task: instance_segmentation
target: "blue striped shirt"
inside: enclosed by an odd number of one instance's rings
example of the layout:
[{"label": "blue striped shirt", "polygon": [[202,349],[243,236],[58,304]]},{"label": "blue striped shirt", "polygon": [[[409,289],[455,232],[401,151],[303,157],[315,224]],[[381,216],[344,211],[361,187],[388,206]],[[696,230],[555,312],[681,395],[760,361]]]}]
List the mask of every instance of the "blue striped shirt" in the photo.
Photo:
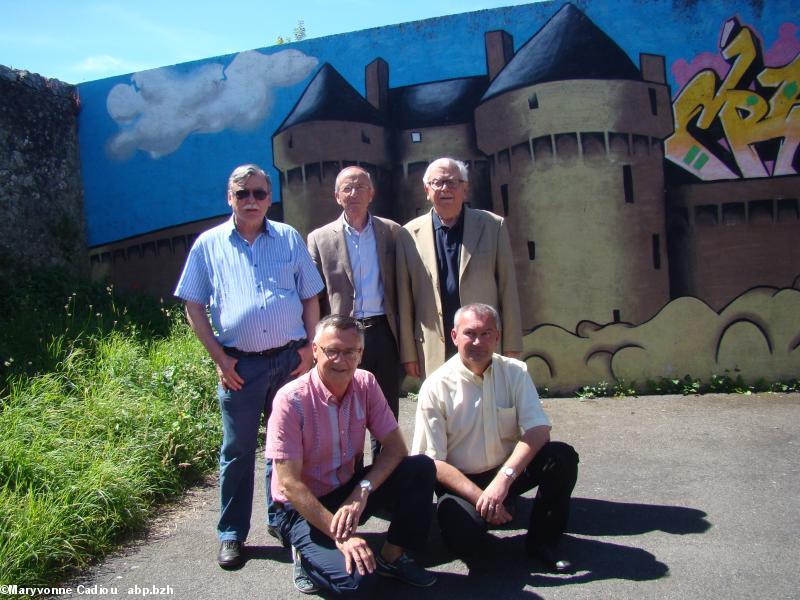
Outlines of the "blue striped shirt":
[{"label": "blue striped shirt", "polygon": [[265,220],[266,232],[259,235],[251,246],[236,230],[232,216],[228,221],[201,234],[192,246],[174,294],[184,300],[209,306],[211,319],[219,344],[250,352],[280,347],[292,341],[307,337],[302,318],[302,300],[311,298],[323,290],[323,283],[302,239],[296,230],[285,224]]},{"label": "blue striped shirt", "polygon": [[381,315],[385,314],[383,299],[384,295],[384,289],[382,284],[378,259],[377,242],[370,214],[365,228],[360,232],[349,225],[343,215],[341,218],[346,240],[353,279],[354,289],[353,317],[363,318]]}]

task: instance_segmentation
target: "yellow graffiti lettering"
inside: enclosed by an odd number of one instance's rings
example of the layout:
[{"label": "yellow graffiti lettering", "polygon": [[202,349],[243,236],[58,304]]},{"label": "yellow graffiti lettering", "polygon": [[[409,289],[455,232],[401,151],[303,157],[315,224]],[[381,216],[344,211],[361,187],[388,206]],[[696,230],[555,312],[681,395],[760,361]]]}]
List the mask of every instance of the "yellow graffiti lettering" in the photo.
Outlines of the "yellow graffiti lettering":
[{"label": "yellow graffiti lettering", "polygon": [[[716,72],[710,69],[701,70],[685,86],[673,103],[675,131],[665,142],[666,157],[705,180],[763,177],[798,173],[793,164],[800,140],[800,54],[787,66],[772,68],[761,65],[761,50],[757,38],[749,28],[740,26],[737,19],[732,18],[724,25],[722,55],[731,66],[721,82]],[[772,142],[773,149],[765,154],[758,145],[765,142]]]}]

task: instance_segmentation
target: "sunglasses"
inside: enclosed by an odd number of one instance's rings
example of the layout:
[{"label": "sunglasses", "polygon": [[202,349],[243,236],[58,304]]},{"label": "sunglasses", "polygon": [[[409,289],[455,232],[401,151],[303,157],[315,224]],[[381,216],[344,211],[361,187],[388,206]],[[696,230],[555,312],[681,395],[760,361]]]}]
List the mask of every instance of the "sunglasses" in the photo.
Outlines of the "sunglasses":
[{"label": "sunglasses", "polygon": [[240,189],[233,192],[237,200],[243,200],[248,198],[252,195],[255,200],[262,201],[266,199],[269,194],[269,192],[263,189],[257,189],[253,190],[245,189]]}]

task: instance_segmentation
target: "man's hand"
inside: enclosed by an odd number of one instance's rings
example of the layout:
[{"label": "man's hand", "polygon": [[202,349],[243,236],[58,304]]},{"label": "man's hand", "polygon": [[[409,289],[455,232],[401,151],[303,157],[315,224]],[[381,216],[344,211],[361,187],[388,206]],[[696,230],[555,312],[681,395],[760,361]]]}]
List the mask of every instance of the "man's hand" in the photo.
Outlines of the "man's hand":
[{"label": "man's hand", "polygon": [[513,520],[513,515],[507,510],[503,503],[496,505],[495,511],[491,514],[487,516],[486,521],[492,525],[503,525]]},{"label": "man's hand", "polygon": [[492,524],[499,525],[509,522],[513,518],[504,507],[503,502],[508,494],[509,482],[500,480],[496,476],[482,493],[476,504],[476,508],[480,515],[488,522]]},{"label": "man's hand", "polygon": [[290,372],[290,376],[294,377],[298,377],[309,371],[313,365],[313,354],[310,341],[309,343],[302,347],[297,349],[297,352],[301,359],[300,363],[294,370]]},{"label": "man's hand", "polygon": [[368,573],[372,573],[376,567],[375,557],[367,543],[363,538],[357,537],[351,537],[343,542],[336,541],[337,548],[341,551],[345,558],[345,567],[348,574],[352,573],[354,564],[360,575],[364,575]]},{"label": "man's hand", "polygon": [[239,391],[245,382],[235,369],[238,359],[225,354],[218,360],[220,361],[215,363],[216,370],[220,383],[224,389],[232,391]]},{"label": "man's hand", "polygon": [[223,348],[216,339],[207,313],[205,305],[187,300],[185,306],[186,317],[192,329],[214,362],[216,371],[221,385],[224,389],[234,391],[240,390],[245,382],[235,369],[238,360],[226,354]]},{"label": "man's hand", "polygon": [[351,493],[351,497],[336,511],[331,522],[330,532],[335,538],[337,542],[344,542],[356,533],[361,515],[366,505],[366,501],[359,496],[354,497]]},{"label": "man's hand", "polygon": [[421,369],[418,361],[414,361],[416,362],[411,362],[403,363],[403,365],[406,375],[412,377],[416,378],[420,378]]}]

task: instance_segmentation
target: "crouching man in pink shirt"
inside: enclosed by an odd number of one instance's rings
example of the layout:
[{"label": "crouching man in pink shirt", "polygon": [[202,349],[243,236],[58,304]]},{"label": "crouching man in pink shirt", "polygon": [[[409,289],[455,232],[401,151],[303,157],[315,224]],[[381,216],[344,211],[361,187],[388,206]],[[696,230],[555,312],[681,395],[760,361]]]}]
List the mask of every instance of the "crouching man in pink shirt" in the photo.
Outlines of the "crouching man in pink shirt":
[{"label": "crouching man in pink shirt", "polygon": [[[271,490],[277,504],[276,519],[279,532],[293,547],[295,587],[306,594],[324,589],[337,595],[369,595],[379,574],[424,588],[436,582],[435,576],[417,565],[405,553],[405,549],[420,550],[426,541],[432,514],[432,498],[437,473],[433,461],[425,455],[409,456],[398,425],[372,373],[357,368],[364,348],[363,326],[350,316],[332,315],[318,322],[312,346],[316,367],[283,387],[276,395],[268,425],[266,456],[275,462]],[[357,529],[378,509],[387,509],[392,516],[385,543],[375,555]],[[382,450],[370,467],[363,468],[365,431],[381,442]]]}]

